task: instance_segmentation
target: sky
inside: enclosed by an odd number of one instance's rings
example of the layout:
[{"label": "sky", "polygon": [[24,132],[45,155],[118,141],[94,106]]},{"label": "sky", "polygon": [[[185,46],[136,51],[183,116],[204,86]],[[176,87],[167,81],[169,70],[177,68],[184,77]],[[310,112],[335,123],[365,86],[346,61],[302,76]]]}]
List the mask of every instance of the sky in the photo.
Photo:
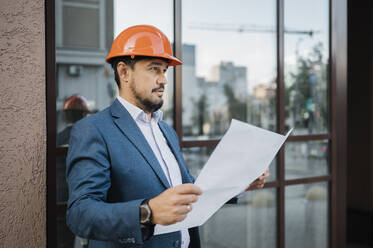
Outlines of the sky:
[{"label": "sky", "polygon": [[[249,88],[262,83],[267,84],[276,77],[276,32],[236,32],[238,27],[254,27],[267,30],[275,30],[276,24],[276,0],[186,0],[182,4],[182,42],[188,44],[194,44],[196,48],[196,76],[208,77],[211,72],[211,68],[223,61],[230,61],[239,66],[245,66],[248,70],[247,77]],[[307,54],[312,46],[320,41],[324,43],[325,54],[328,54],[328,0],[285,0],[285,17],[284,21],[286,29],[312,31],[319,31],[311,37],[307,35],[298,35],[285,33],[285,71],[292,70],[295,66],[295,53],[296,49],[302,54]],[[127,27],[138,24],[148,24],[155,25],[165,33],[173,43],[173,1],[169,0],[152,1],[148,0],[115,0],[114,7],[114,24],[115,36]],[[231,29],[227,31],[221,30],[206,30],[196,29],[195,27],[223,27]]]}]

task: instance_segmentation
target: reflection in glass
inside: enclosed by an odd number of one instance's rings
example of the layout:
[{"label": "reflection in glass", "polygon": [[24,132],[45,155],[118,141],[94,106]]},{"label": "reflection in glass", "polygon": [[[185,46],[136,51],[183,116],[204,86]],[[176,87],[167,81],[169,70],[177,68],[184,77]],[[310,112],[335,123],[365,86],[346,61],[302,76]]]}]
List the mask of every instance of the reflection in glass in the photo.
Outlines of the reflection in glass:
[{"label": "reflection in glass", "polygon": [[320,141],[296,142],[290,142],[286,143],[285,150],[285,179],[293,179],[305,177],[321,176],[329,174],[328,173],[329,148],[327,139]]},{"label": "reflection in glass", "polygon": [[262,189],[248,192],[241,196],[237,204],[226,204],[200,228],[202,247],[211,248],[240,247],[271,248],[275,248],[277,239],[276,216],[276,189]]},{"label": "reflection in glass", "polygon": [[[185,161],[188,165],[191,173],[194,177],[195,178],[197,178],[201,171],[203,167],[209,158],[213,151],[214,151],[215,147],[192,147],[190,148],[183,148],[183,153]],[[271,163],[269,169],[270,167],[270,175],[267,180],[268,182],[276,180],[276,157]]]},{"label": "reflection in glass", "polygon": [[68,188],[66,180],[66,157],[62,156],[58,156],[57,158],[56,156],[56,203],[66,203],[68,199]]},{"label": "reflection in glass", "polygon": [[[67,119],[66,110],[64,106],[67,100],[76,95],[83,97],[86,101],[86,105],[90,113],[95,113],[111,105],[118,95],[118,91],[111,66],[105,62],[105,58],[110,48],[113,37],[117,35],[127,27],[138,24],[150,24],[158,27],[166,34],[173,43],[173,4],[171,0],[160,3],[147,2],[147,9],[152,12],[158,8],[163,15],[150,15],[144,11],[144,5],[138,1],[77,1],[79,4],[63,0],[56,0],[56,67],[57,97],[56,101],[57,111],[57,131],[59,135],[57,142],[58,146],[68,144],[68,133],[74,123]],[[167,75],[168,83],[164,95],[164,103],[162,109],[165,121],[173,126],[173,68],[169,68]]]},{"label": "reflection in glass", "polygon": [[105,108],[113,102],[117,94],[117,90],[116,85],[111,67],[105,61],[106,55],[110,47],[113,36],[113,20],[105,17],[108,13],[113,13],[113,1],[84,1],[80,0],[76,1],[56,0],[56,73],[56,91],[57,123],[57,146],[68,145],[69,135],[72,125],[77,121],[82,118]]},{"label": "reflection in glass", "polygon": [[75,236],[74,235],[67,226],[66,224],[66,220],[65,213],[58,213],[57,216],[57,228],[56,226],[57,234],[57,248],[75,248],[74,244],[75,240]]},{"label": "reflection in glass", "polygon": [[328,76],[329,46],[329,10],[328,1],[320,0],[313,1],[301,0],[286,0],[285,3],[285,64],[284,68],[285,72],[286,122],[287,129],[294,127],[293,135],[303,134],[324,133],[328,132],[329,122],[329,100],[328,95],[329,88],[328,84],[329,80]]},{"label": "reflection in glass", "polygon": [[65,212],[58,212],[57,215],[57,248],[88,248],[88,244],[89,242],[88,240],[74,235],[68,227],[66,223],[66,221]]},{"label": "reflection in glass", "polygon": [[194,147],[190,148],[183,148],[183,153],[185,161],[188,165],[191,173],[194,177],[196,179],[200,173],[203,167],[207,161],[211,154],[215,148],[216,147]]},{"label": "reflection in glass", "polygon": [[66,99],[63,105],[62,110],[60,113],[62,115],[61,118],[66,125],[64,129],[57,134],[56,140],[57,146],[61,146],[68,145],[70,136],[71,130],[74,124],[81,119],[87,116],[90,112],[87,101],[84,97],[76,94]]},{"label": "reflection in glass", "polygon": [[267,182],[274,181],[276,181],[277,177],[277,155],[272,161],[269,166],[269,172],[270,172],[269,176],[267,180]]},{"label": "reflection in glass", "polygon": [[285,223],[285,246],[288,248],[298,247],[309,248],[324,248],[328,247],[328,239],[329,235],[328,222],[329,218],[328,211],[328,193],[329,195],[328,183],[324,182],[325,183],[316,183],[292,186],[287,186],[285,190],[285,216],[286,214]]},{"label": "reflection in glass", "polygon": [[182,46],[183,60],[182,74],[183,96],[183,134],[186,139],[198,139],[219,138],[228,128],[232,118],[237,119],[272,130],[276,130],[276,36],[275,31],[276,1],[270,0],[261,1],[257,0],[250,1],[238,0],[230,1],[228,5],[226,1],[200,1],[193,0],[182,2],[182,32],[183,42]]}]

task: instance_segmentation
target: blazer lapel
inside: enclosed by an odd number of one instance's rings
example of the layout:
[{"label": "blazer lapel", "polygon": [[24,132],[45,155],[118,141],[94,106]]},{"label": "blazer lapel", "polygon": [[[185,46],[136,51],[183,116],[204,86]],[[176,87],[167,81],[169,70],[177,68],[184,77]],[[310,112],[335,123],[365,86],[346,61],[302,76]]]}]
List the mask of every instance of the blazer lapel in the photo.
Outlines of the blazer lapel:
[{"label": "blazer lapel", "polygon": [[125,108],[121,104],[118,100],[115,100],[111,107],[112,116],[114,117],[114,121],[117,126],[122,132],[138,150],[151,167],[162,183],[166,188],[171,187],[154,153],[145,138],[141,131],[131,116]]},{"label": "blazer lapel", "polygon": [[186,168],[184,165],[182,155],[179,150],[179,144],[175,138],[172,138],[172,137],[169,131],[164,123],[160,122],[159,121],[159,126],[169,145],[174,155],[178,162],[182,178],[182,182],[185,183],[191,183],[192,181],[189,176]]}]

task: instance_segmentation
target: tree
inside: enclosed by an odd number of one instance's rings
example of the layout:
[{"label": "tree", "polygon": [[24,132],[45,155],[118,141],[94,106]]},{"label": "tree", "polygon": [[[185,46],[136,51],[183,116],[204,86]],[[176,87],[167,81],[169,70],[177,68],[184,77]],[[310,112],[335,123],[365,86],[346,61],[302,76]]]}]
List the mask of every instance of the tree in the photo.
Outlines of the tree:
[{"label": "tree", "polygon": [[245,101],[241,101],[235,97],[233,90],[231,86],[227,84],[224,84],[224,93],[227,99],[229,115],[229,119],[237,119],[239,120],[246,121],[247,117],[247,108],[246,103]]},{"label": "tree", "polygon": [[309,133],[320,131],[325,127],[328,115],[327,80],[328,74],[327,65],[324,61],[323,54],[323,45],[320,41],[312,49],[308,56],[297,55],[296,71],[289,73],[289,79],[292,83],[291,84],[287,83],[285,88],[286,114],[287,118],[292,117],[294,126],[308,128]]},{"label": "tree", "polygon": [[192,121],[193,125],[198,126],[198,135],[204,135],[203,128],[204,123],[208,121],[208,113],[207,108],[208,100],[206,95],[204,94],[202,94],[198,100],[199,101],[192,100],[196,109],[196,111],[193,111]]}]

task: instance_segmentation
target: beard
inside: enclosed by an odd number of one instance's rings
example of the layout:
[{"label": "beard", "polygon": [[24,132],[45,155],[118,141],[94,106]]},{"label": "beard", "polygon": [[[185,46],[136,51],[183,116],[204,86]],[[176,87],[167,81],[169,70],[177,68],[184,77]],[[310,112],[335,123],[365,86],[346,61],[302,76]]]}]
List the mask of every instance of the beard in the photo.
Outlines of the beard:
[{"label": "beard", "polygon": [[[135,85],[136,85],[134,79],[131,83],[130,87],[131,91],[135,97],[138,101],[140,105],[139,107],[141,108],[146,112],[152,113],[158,110],[162,107],[163,103],[163,99],[159,99],[161,100],[158,102],[153,101],[150,99],[142,95],[137,89]],[[164,86],[161,86],[161,87],[153,89],[152,88],[152,92],[154,92],[160,89],[164,89]]]}]

